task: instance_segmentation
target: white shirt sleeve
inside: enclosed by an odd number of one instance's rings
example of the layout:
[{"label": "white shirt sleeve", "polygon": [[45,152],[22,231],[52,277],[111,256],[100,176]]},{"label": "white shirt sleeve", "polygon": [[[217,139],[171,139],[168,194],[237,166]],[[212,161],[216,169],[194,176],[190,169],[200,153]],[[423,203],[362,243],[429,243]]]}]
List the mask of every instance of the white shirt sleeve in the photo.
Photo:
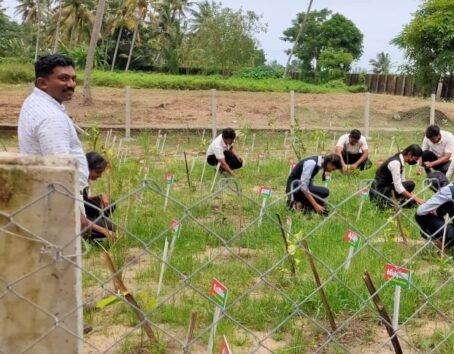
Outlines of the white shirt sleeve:
[{"label": "white shirt sleeve", "polygon": [[360,148],[362,151],[367,150],[368,150],[368,146],[366,138],[363,136],[362,135],[359,142]]},{"label": "white shirt sleeve", "polygon": [[393,183],[395,190],[400,194],[405,191],[405,189],[402,183],[403,177],[400,172],[400,165],[399,161],[395,160],[393,161],[392,161],[388,164],[388,168],[392,175]]},{"label": "white shirt sleeve", "polygon": [[425,136],[422,143],[422,150],[424,151],[429,149],[429,141]]},{"label": "white shirt sleeve", "polygon": [[340,147],[344,148],[345,144],[345,139],[346,135],[342,135],[338,140],[336,146],[336,147]]},{"label": "white shirt sleeve", "polygon": [[303,165],[303,171],[300,178],[301,182],[301,190],[304,191],[308,191],[311,179],[311,176],[316,165],[316,162],[312,160],[307,160]]},{"label": "white shirt sleeve", "polygon": [[70,154],[70,144],[71,138],[69,122],[57,117],[48,117],[47,119],[43,119],[37,127],[36,125],[36,133],[40,146],[43,155]]},{"label": "white shirt sleeve", "polygon": [[446,134],[446,140],[445,153],[449,153],[454,154],[454,136],[451,134]]}]

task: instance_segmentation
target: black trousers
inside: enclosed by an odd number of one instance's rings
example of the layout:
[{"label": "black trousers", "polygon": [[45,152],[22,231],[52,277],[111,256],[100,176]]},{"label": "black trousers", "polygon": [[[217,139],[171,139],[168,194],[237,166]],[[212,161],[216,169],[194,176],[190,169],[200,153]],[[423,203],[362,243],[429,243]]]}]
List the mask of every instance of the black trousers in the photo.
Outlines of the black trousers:
[{"label": "black trousers", "polygon": [[[310,183],[309,190],[312,194],[317,203],[324,207],[325,204],[325,200],[329,195],[329,189],[324,187],[316,186]],[[301,190],[296,191],[298,192],[293,193],[293,198],[294,202],[301,202],[303,206],[303,211],[315,211],[312,205]],[[288,181],[287,184],[286,193],[289,193],[291,190],[291,185],[292,181]],[[290,207],[292,206],[290,197],[289,195],[288,206]]]},{"label": "black trousers", "polygon": [[[432,162],[437,160],[438,158],[433,152],[428,150],[424,150],[422,156],[422,162]],[[449,168],[451,161],[447,161],[446,163],[432,167],[433,169],[441,172],[446,175],[447,172]],[[424,167],[427,174],[431,172],[431,168],[428,168]]]},{"label": "black trousers", "polygon": [[[350,165],[355,163],[361,158],[363,154],[361,153],[354,154],[349,152],[346,152],[345,150],[341,152],[345,164]],[[372,164],[370,160],[368,158],[364,161],[358,166],[361,171],[365,169],[366,169],[370,168]]]},{"label": "black trousers", "polygon": [[[444,214],[443,208],[447,207],[453,210],[454,203],[449,201],[440,207],[437,211],[437,216],[430,214],[424,215],[420,215],[416,214],[415,217],[416,220],[421,229],[421,236],[424,238],[431,238],[441,240],[443,236],[445,223],[443,216]],[[454,227],[453,223],[447,224],[446,231],[445,246],[449,248],[454,247]],[[450,207],[445,205],[451,203]]]},{"label": "black trousers", "polygon": [[[241,168],[243,164],[231,151],[227,150],[225,151],[224,152],[226,164],[233,170]],[[207,163],[212,166],[216,166],[218,164],[218,160],[215,155],[211,155],[207,156]]]},{"label": "black trousers", "polygon": [[[109,218],[114,211],[116,206],[114,205],[109,207],[104,210],[104,216],[100,217],[102,213],[98,210],[96,208],[102,209],[101,202],[101,196],[95,196],[89,197],[84,193],[85,210],[87,218],[91,221],[95,221],[95,224],[107,229],[115,232],[115,226]],[[106,235],[91,230],[91,234],[87,237],[91,239],[100,238],[104,238]]]},{"label": "black trousers", "polygon": [[[369,193],[371,201],[375,203],[380,209],[393,206],[392,199],[392,194],[393,190],[399,204],[402,204],[408,200],[399,194],[395,189],[393,185],[382,186],[378,187],[376,186],[376,182],[374,181],[371,186],[370,193]],[[404,181],[402,183],[405,190],[411,193],[415,187],[415,183],[412,181]],[[413,201],[406,203],[405,207],[408,208],[416,207],[418,205]]]}]

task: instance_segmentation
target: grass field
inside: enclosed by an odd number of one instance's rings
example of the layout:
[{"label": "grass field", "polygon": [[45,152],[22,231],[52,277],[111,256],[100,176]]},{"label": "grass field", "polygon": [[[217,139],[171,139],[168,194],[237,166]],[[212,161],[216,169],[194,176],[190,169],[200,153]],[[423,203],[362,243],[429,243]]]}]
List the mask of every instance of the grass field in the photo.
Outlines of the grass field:
[{"label": "grass field", "polygon": [[[119,150],[120,135],[112,148],[112,139],[104,151],[112,163],[112,170],[93,186],[94,192],[108,192],[118,203],[114,218],[119,227],[119,240],[112,244],[105,242],[103,247],[109,250],[126,286],[147,313],[159,338],[158,344],[149,345],[130,306],[124,303],[117,303],[97,310],[94,305],[109,293],[100,286],[113,290],[109,272],[101,257],[102,247],[91,244],[84,257],[84,321],[93,325],[94,331],[86,336],[86,352],[137,353],[180,353],[184,345],[191,312],[196,311],[198,315],[190,351],[194,353],[206,352],[214,304],[209,298],[210,279],[217,278],[229,289],[227,306],[217,328],[213,351],[218,353],[222,334],[227,337],[234,353],[298,353],[391,352],[389,341],[362,279],[364,270],[369,271],[387,311],[392,316],[394,287],[383,279],[385,263],[411,268],[413,274],[410,289],[402,289],[399,336],[404,353],[451,353],[454,347],[452,295],[454,291],[452,258],[439,256],[432,244],[424,242],[413,222],[414,210],[403,210],[403,225],[409,239],[408,244],[402,244],[393,211],[380,212],[367,200],[362,201],[358,194],[362,184],[373,177],[377,160],[387,157],[409,144],[422,141],[422,134],[372,134],[370,144],[373,169],[345,176],[335,171],[329,186],[332,216],[325,218],[315,215],[305,216],[286,209],[284,193],[290,158],[296,160],[295,152],[284,142],[284,133],[243,131],[237,145],[246,161],[245,167],[237,173],[236,181],[210,194],[214,170],[207,167],[202,184],[203,154],[206,144],[201,132],[169,133],[164,146],[156,146],[156,132],[142,132],[131,142],[123,141]],[[321,147],[330,152],[337,132],[303,131],[298,133],[297,152],[303,156],[314,155]],[[338,327],[333,335],[316,285],[300,242],[302,238],[307,240]],[[182,229],[166,271],[160,296],[156,297],[165,240],[171,241],[172,233],[168,225],[174,219],[182,221]],[[292,277],[276,215],[292,218],[292,230],[289,241],[296,264],[296,277]],[[346,229],[357,231],[361,238],[361,245],[354,255],[349,270],[344,269],[349,247],[343,240]],[[258,223],[262,200],[258,192],[261,185],[273,189],[262,224]],[[166,172],[174,175],[168,208],[163,211]],[[102,149],[105,138],[105,136],[85,140],[85,150]],[[407,177],[417,180],[417,190],[423,189],[423,178],[407,168]],[[189,189],[182,152],[187,151],[188,169],[193,168]],[[146,175],[149,181],[148,188],[140,183]],[[422,197],[429,198],[432,192],[424,191]],[[259,151],[264,157],[260,164],[257,158]],[[361,202],[361,217],[356,221]],[[323,184],[318,175],[316,183]]]}]

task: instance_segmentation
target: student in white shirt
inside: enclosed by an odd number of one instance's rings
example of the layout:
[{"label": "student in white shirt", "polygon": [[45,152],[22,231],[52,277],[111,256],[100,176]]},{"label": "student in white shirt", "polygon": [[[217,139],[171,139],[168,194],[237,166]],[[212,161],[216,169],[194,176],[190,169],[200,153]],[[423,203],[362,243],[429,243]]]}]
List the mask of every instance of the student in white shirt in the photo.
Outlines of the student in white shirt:
[{"label": "student in white shirt", "polygon": [[209,165],[215,166],[220,162],[220,170],[225,172],[231,176],[235,176],[233,170],[238,169],[242,167],[243,161],[241,157],[237,153],[233,146],[232,146],[236,136],[234,129],[230,128],[225,128],[219,136],[218,136],[212,141],[207,150],[207,161]]},{"label": "student in white shirt", "polygon": [[446,225],[444,218],[446,214],[450,217],[454,217],[454,187],[440,171],[431,173],[427,176],[431,181],[431,187],[436,193],[425,203],[418,207],[415,216],[417,222],[421,229],[421,236],[426,239],[428,238],[432,239],[437,246],[441,248],[443,234],[445,233],[445,247],[454,247],[454,226],[452,221]]},{"label": "student in white shirt", "polygon": [[454,152],[454,136],[449,132],[441,130],[437,125],[431,125],[427,127],[425,136],[422,145],[423,153],[421,161],[424,168],[427,174],[430,173],[432,168],[443,173],[443,174],[448,175],[448,180],[451,176],[448,173],[452,174],[452,169],[450,170],[451,159]]},{"label": "student in white shirt", "polygon": [[342,135],[339,139],[336,145],[335,153],[341,157],[342,167],[343,173],[347,172],[349,166],[350,170],[355,170],[359,168],[361,171],[367,169],[371,167],[371,163],[368,157],[368,147],[366,139],[358,129],[354,129],[348,134]]},{"label": "student in white shirt", "polygon": [[402,152],[389,158],[377,169],[375,179],[371,186],[370,193],[370,199],[381,208],[388,207],[393,205],[392,198],[393,191],[396,198],[399,203],[403,203],[408,200],[412,201],[405,204],[406,207],[413,207],[416,203],[421,205],[424,201],[412,193],[415,187],[415,182],[405,180],[405,173],[404,164],[415,165],[422,156],[422,150],[419,145],[413,144],[405,148]]}]

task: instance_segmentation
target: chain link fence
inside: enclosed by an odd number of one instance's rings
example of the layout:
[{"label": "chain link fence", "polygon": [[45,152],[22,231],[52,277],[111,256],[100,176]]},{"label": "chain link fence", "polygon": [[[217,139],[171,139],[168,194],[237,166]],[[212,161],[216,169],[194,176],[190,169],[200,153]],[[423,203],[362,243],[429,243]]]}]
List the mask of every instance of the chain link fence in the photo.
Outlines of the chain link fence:
[{"label": "chain link fence", "polygon": [[[75,352],[98,353],[200,353],[204,352],[241,353],[448,353],[454,352],[453,261],[448,252],[441,255],[428,234],[425,240],[413,218],[414,211],[398,206],[382,214],[366,199],[371,180],[350,178],[347,185],[330,186],[333,195],[341,187],[336,203],[328,203],[329,213],[326,217],[296,213],[286,208],[287,197],[280,186],[252,186],[245,180],[229,178],[198,162],[185,179],[182,172],[175,183],[173,174],[166,173],[163,181],[159,176],[169,165],[159,166],[159,160],[136,161],[119,150],[115,157],[116,183],[110,174],[106,187],[110,195],[116,191],[117,199],[111,203],[118,208],[112,219],[117,237],[117,241],[92,240],[78,230],[77,209],[82,200],[71,178],[56,167],[50,172],[46,166],[32,171],[2,160],[1,167],[0,255],[0,307],[2,311],[0,353],[45,353]],[[279,168],[279,174],[285,175],[287,161],[262,164],[258,163],[244,168],[265,176]],[[24,179],[17,179],[19,171],[31,181],[42,175],[38,191],[24,188]],[[430,195],[428,182],[417,193],[426,198]],[[94,327],[90,333],[82,334],[82,323]],[[100,216],[95,222],[105,218],[105,209],[98,209]]]}]

